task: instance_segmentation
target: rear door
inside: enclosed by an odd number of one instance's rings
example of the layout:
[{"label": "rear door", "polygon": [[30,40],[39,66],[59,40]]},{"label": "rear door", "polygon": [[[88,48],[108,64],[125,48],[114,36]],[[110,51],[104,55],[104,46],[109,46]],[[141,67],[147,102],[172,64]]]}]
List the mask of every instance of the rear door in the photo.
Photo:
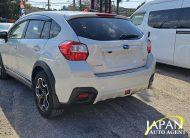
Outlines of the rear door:
[{"label": "rear door", "polygon": [[123,19],[114,18],[94,17],[90,17],[86,18],[79,18],[70,20],[69,23],[78,36],[80,42],[86,44],[89,50],[89,56],[87,61],[91,66],[95,73],[101,73],[117,71],[137,68],[145,65],[147,56],[146,41],[141,31],[136,28],[130,21]]},{"label": "rear door", "polygon": [[[176,32],[176,40],[174,56],[174,64],[181,67],[190,68],[190,7],[189,9],[190,5],[189,0],[185,0],[183,4],[184,9],[181,9],[180,24],[180,25]],[[188,8],[185,8],[186,7]]]},{"label": "rear door", "polygon": [[152,51],[158,62],[166,63],[169,64],[173,64],[174,62],[174,53],[176,34],[176,29],[178,25],[178,17],[180,16],[177,9],[181,7],[181,2],[178,0],[174,0],[176,1],[165,2],[151,5],[148,9],[150,11],[147,23],[148,24],[147,31],[149,35],[149,39],[151,40],[152,44]]},{"label": "rear door", "polygon": [[44,27],[49,26],[50,29],[51,22],[49,23],[45,23],[45,21],[39,20],[30,20],[28,27],[26,31],[24,39],[20,40],[20,44],[18,46],[19,55],[18,53],[19,69],[19,71],[22,76],[28,79],[30,79],[31,76],[30,75],[32,71],[34,65],[37,60],[38,58],[39,60],[40,53],[43,48],[45,45],[48,39],[41,39],[41,36],[46,37],[47,37],[48,33],[44,34],[44,32],[42,35],[42,31]]},{"label": "rear door", "polygon": [[46,18],[41,17],[40,20],[38,16],[38,19],[31,19],[28,26],[24,39],[22,39],[20,45],[18,46],[19,52],[18,61],[19,59],[19,71],[22,76],[30,80],[33,67],[36,61],[38,61],[45,47],[49,40],[49,39],[53,38],[57,36],[61,29],[59,25],[54,21],[49,18],[47,20],[47,16]]}]

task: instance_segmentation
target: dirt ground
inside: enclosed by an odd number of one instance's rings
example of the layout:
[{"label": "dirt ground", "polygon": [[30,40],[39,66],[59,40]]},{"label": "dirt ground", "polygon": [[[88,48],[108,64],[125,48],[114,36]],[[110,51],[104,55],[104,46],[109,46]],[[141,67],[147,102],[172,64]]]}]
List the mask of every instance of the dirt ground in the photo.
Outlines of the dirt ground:
[{"label": "dirt ground", "polygon": [[[131,97],[119,98],[104,101],[97,104],[73,110],[59,118],[50,120],[45,119],[40,116],[35,106],[32,91],[22,84],[14,79],[11,78],[5,81],[0,80],[0,137],[21,137],[25,138],[52,137],[108,137],[143,137],[146,129],[146,124],[147,120],[157,120],[169,115],[179,115],[183,116],[186,122],[185,127],[185,131],[190,134],[190,70],[183,69],[159,64],[156,71],[155,80],[152,89],[138,93]],[[181,137],[188,137],[187,134]],[[180,137],[176,135],[175,137]]]}]

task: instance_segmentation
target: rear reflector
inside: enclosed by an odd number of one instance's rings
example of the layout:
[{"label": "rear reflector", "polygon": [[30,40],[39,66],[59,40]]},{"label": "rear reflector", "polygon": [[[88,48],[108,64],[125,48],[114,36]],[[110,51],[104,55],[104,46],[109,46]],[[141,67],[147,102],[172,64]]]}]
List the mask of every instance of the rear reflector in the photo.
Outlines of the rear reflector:
[{"label": "rear reflector", "polygon": [[151,53],[152,49],[152,45],[150,40],[148,40],[147,43],[147,52],[150,53]]},{"label": "rear reflector", "polygon": [[129,89],[127,90],[125,90],[125,94],[126,96],[131,95],[131,90]]},{"label": "rear reflector", "polygon": [[89,98],[89,94],[87,93],[80,93],[77,98],[77,100],[83,100]]},{"label": "rear reflector", "polygon": [[61,52],[64,57],[68,60],[75,61],[83,61],[87,59],[89,54],[88,51],[88,49],[86,45],[79,42],[70,41],[66,41],[68,42],[65,42],[59,45],[60,52]]}]

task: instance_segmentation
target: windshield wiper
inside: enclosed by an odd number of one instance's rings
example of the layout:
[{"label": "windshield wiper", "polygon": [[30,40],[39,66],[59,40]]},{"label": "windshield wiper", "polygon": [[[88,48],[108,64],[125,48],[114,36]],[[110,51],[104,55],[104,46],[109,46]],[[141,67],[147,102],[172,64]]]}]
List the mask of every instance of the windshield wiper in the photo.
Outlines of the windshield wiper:
[{"label": "windshield wiper", "polygon": [[140,36],[131,34],[129,35],[123,34],[120,36],[120,40],[127,40],[136,38],[140,38],[138,37]]}]

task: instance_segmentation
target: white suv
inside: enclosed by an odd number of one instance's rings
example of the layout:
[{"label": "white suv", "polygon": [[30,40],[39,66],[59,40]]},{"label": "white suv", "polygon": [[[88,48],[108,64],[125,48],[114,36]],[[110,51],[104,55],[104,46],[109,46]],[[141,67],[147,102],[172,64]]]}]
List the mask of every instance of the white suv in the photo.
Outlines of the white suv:
[{"label": "white suv", "polygon": [[0,78],[4,79],[8,74],[18,79],[35,90],[34,94],[39,112],[46,118],[61,114],[69,105],[92,104],[105,99],[119,97],[128,96],[143,89],[147,89],[152,83],[155,70],[155,60],[151,52],[151,44],[143,34],[125,17],[116,15],[96,13],[72,12],[40,12],[36,13],[30,14],[18,20],[8,33],[4,32],[0,32],[0,38],[5,39],[5,43],[0,46]]},{"label": "white suv", "polygon": [[149,2],[145,4],[136,11],[131,17],[131,21],[141,29],[144,33],[144,34],[148,36],[148,39],[150,39],[152,43],[152,52],[157,61],[158,62],[176,66],[185,68],[190,69],[190,0],[155,0]]}]

